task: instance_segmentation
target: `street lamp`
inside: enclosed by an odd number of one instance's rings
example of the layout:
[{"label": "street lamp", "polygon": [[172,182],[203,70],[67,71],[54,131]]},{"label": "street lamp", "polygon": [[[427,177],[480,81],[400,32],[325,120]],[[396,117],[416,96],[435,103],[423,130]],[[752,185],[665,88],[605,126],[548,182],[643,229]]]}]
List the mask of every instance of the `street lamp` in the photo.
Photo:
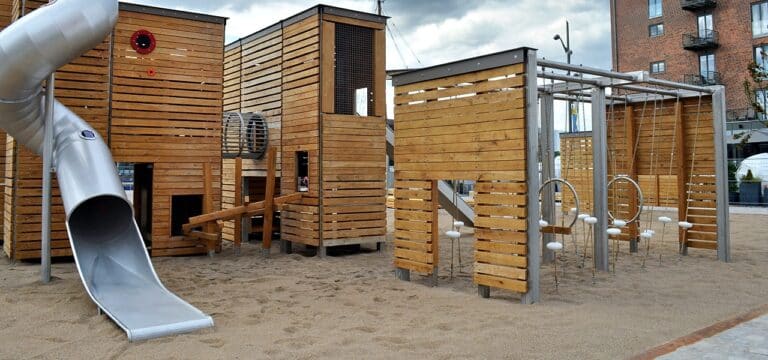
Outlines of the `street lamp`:
[{"label": "street lamp", "polygon": [[[570,22],[566,21],[566,37],[564,42],[563,38],[558,34],[554,34],[553,40],[560,41],[567,58],[567,62],[570,66],[573,52],[570,46],[570,30],[569,23]],[[573,122],[571,118],[572,114],[572,110],[573,106],[572,101],[569,100],[567,104],[568,107],[566,115],[567,117],[566,121],[567,125],[567,129],[569,133],[573,133]],[[568,75],[572,75],[570,71],[568,71]]]}]

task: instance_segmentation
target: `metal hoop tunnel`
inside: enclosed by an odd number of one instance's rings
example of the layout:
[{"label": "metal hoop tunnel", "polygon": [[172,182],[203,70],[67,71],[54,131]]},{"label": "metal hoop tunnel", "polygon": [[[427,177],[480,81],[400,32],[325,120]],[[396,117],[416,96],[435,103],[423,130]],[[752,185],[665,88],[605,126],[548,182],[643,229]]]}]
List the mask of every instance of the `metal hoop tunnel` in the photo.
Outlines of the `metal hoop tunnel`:
[{"label": "metal hoop tunnel", "polygon": [[[612,185],[618,181],[624,181],[629,183],[635,187],[637,191],[638,197],[638,206],[636,214],[629,220],[627,220],[627,224],[633,223],[638,220],[642,213],[643,208],[644,204],[644,198],[643,193],[639,185],[635,180],[630,177],[626,175],[618,175],[608,182],[607,187],[609,190]],[[608,208],[608,215],[611,220],[616,220],[614,216]]]},{"label": "metal hoop tunnel", "polygon": [[550,185],[554,183],[560,183],[566,186],[573,195],[576,209],[576,213],[571,223],[567,228],[572,228],[578,220],[578,216],[580,213],[580,201],[577,193],[574,186],[569,182],[563,179],[559,178],[552,178],[542,183],[538,190],[539,197],[541,197],[542,192],[545,188],[545,187]]}]

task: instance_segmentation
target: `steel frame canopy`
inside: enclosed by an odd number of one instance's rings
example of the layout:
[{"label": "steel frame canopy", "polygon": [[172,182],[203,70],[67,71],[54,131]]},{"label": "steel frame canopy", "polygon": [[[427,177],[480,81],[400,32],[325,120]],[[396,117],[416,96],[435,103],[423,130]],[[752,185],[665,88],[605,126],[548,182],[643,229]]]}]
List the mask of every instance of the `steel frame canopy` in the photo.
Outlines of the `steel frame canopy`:
[{"label": "steel frame canopy", "polygon": [[[714,128],[717,205],[718,241],[718,260],[726,262],[730,261],[730,245],[728,228],[727,167],[726,158],[725,121],[726,115],[724,86],[703,87],[652,78],[647,71],[623,73],[578,65],[574,65],[543,59],[537,59],[537,77],[545,80],[543,85],[540,81],[538,86],[542,107],[542,133],[554,130],[554,111],[543,107],[553,107],[553,100],[575,100],[592,103],[592,121],[594,216],[599,220],[594,227],[594,258],[597,269],[607,272],[609,267],[608,242],[607,132],[606,107],[606,99],[620,103],[687,98],[708,95],[712,95]],[[552,136],[541,135],[542,176],[553,174],[554,166],[553,157],[546,155],[554,153],[554,143]],[[622,96],[606,95],[607,88],[623,90],[628,93]],[[551,259],[552,255],[544,247],[544,260]],[[544,244],[551,240],[552,234],[545,234]],[[546,84],[547,80],[551,80],[552,84]],[[545,213],[554,209],[544,209]]]}]

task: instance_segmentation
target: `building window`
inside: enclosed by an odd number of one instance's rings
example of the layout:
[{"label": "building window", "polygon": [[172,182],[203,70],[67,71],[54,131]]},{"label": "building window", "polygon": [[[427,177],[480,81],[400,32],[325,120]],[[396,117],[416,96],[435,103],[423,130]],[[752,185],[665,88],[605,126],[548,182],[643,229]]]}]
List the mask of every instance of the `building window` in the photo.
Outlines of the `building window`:
[{"label": "building window", "polygon": [[697,17],[698,23],[698,32],[700,38],[713,38],[713,33],[714,27],[712,14],[704,14],[706,15],[701,15]]},{"label": "building window", "polygon": [[705,54],[700,56],[700,73],[702,80],[706,83],[712,83],[715,79],[715,73],[716,69],[715,64],[715,58],[714,54]]},{"label": "building window", "polygon": [[[759,104],[762,109],[767,109],[766,106],[768,106],[768,89],[761,89],[755,91],[756,100],[757,104]],[[763,113],[758,111],[757,118],[760,120],[765,121],[767,116]]]},{"label": "building window", "polygon": [[655,37],[660,36],[664,34],[664,27],[662,23],[658,23],[660,24],[649,25],[649,36],[651,37]]},{"label": "building window", "polygon": [[[768,69],[768,44],[758,46],[754,48],[754,60],[757,66],[765,73]],[[765,77],[766,73],[762,76]]]},{"label": "building window", "polygon": [[662,0],[648,0],[649,16],[650,19],[661,17],[663,12],[662,9]]},{"label": "building window", "polygon": [[309,183],[309,157],[307,151],[300,151],[296,153],[296,170],[297,192],[308,192],[310,184]]},{"label": "building window", "polygon": [[768,35],[768,1],[761,1],[752,5],[752,26],[753,36],[763,36]]},{"label": "building window", "polygon": [[659,62],[654,62],[650,64],[650,72],[653,74],[657,74],[664,73],[666,70],[666,66],[665,61],[657,61]]}]

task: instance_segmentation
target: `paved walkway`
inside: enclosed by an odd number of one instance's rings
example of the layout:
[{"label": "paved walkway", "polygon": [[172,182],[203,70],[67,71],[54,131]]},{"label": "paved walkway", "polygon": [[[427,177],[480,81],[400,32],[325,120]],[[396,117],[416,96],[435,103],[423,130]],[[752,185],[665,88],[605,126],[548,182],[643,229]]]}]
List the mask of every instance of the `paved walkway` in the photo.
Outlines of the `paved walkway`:
[{"label": "paved walkway", "polygon": [[693,344],[679,348],[675,351],[658,358],[663,360],[714,359],[749,359],[768,360],[768,315],[764,315],[708,338],[703,339]]}]

